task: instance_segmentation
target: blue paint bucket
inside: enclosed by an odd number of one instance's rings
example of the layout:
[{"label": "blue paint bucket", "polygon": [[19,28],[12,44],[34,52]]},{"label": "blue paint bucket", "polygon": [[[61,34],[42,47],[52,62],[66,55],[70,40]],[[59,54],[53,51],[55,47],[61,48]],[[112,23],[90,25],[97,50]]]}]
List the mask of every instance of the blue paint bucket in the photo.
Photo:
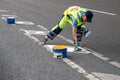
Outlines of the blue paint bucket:
[{"label": "blue paint bucket", "polygon": [[67,56],[67,46],[63,45],[57,45],[53,46],[53,52],[54,58],[66,58]]},{"label": "blue paint bucket", "polygon": [[7,24],[15,24],[15,17],[8,17],[7,20]]}]

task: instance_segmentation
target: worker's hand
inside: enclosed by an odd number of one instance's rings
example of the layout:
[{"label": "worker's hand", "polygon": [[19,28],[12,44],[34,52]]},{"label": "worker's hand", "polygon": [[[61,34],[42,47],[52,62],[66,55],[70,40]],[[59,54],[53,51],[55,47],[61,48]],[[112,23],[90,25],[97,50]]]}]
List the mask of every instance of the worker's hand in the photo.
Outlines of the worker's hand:
[{"label": "worker's hand", "polygon": [[74,47],[74,51],[77,51],[78,50],[79,42],[77,41],[75,41]]},{"label": "worker's hand", "polygon": [[75,41],[75,45],[74,43],[75,46],[79,46],[79,41]]}]

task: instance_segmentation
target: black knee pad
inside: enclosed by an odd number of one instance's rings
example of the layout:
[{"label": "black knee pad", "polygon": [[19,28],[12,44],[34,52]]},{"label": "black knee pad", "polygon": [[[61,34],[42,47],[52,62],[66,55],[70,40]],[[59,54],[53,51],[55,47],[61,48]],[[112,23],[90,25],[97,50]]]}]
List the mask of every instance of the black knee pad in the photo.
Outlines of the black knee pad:
[{"label": "black knee pad", "polygon": [[62,29],[58,27],[52,31],[49,32],[47,36],[48,36],[48,39],[49,37],[52,41],[62,30]]},{"label": "black knee pad", "polygon": [[54,32],[50,31],[47,35],[49,39],[53,40],[56,36],[56,34]]},{"label": "black knee pad", "polygon": [[82,34],[77,34],[77,40],[80,41],[82,40]]},{"label": "black knee pad", "polygon": [[62,30],[63,29],[59,28],[59,25],[57,28],[53,30],[54,33],[58,35]]}]

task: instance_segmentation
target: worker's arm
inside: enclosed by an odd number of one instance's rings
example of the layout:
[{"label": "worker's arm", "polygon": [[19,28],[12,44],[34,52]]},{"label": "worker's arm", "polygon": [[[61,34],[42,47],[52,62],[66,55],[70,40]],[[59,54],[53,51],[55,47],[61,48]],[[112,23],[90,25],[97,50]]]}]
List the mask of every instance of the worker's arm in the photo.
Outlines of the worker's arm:
[{"label": "worker's arm", "polygon": [[77,39],[77,35],[76,31],[77,33],[77,28],[73,27],[72,29],[73,37],[75,42],[74,45],[76,49],[79,45],[79,43]]},{"label": "worker's arm", "polygon": [[77,34],[76,31],[77,33],[77,28],[73,27],[72,28],[72,32],[74,40],[77,41]]}]

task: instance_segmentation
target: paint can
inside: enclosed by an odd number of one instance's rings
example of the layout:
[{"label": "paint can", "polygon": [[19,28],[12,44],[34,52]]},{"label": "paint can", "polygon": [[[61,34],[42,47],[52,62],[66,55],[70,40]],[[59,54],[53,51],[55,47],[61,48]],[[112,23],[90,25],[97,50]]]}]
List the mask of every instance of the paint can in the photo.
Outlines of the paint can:
[{"label": "paint can", "polygon": [[15,24],[15,17],[7,17],[7,24]]},{"label": "paint can", "polygon": [[56,58],[66,58],[67,56],[67,46],[63,45],[57,45],[53,46],[53,57]]}]

